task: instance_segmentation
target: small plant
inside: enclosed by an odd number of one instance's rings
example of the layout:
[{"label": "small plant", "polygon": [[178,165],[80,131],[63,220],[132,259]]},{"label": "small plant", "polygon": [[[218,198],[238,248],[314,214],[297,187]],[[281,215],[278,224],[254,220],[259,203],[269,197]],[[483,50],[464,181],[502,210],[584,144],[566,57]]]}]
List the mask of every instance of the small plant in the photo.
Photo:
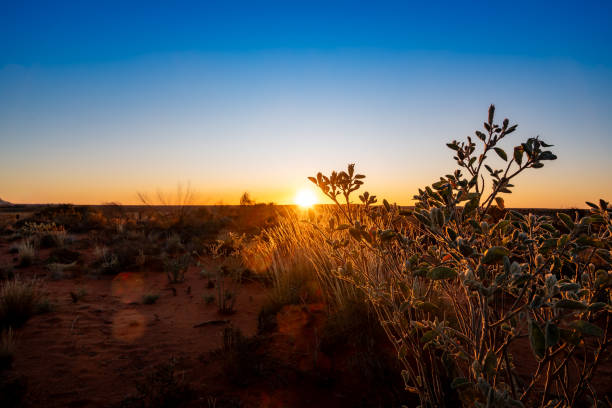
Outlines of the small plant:
[{"label": "small plant", "polygon": [[4,330],[0,334],[0,372],[7,369],[11,368],[13,362],[16,344],[16,335],[13,329],[10,327]]},{"label": "small plant", "polygon": [[164,261],[164,269],[166,273],[169,283],[179,283],[185,281],[185,275],[191,262],[191,257],[188,253],[183,255],[176,258],[169,258]]},{"label": "small plant", "polygon": [[255,200],[251,198],[250,194],[248,192],[244,192],[241,197],[240,200],[240,205],[242,206],[246,206],[255,205]]},{"label": "small plant", "polygon": [[150,305],[155,304],[159,297],[159,295],[158,294],[148,293],[150,294],[145,294],[143,297],[143,304]]},{"label": "small plant", "polygon": [[18,247],[18,254],[19,266],[24,267],[30,266],[36,258],[36,249],[32,240],[27,239],[22,242]]},{"label": "small plant", "polygon": [[37,306],[41,297],[38,281],[33,280],[27,281],[15,278],[11,280],[0,283],[0,327],[21,327],[37,310]]},{"label": "small plant", "polygon": [[233,314],[235,311],[234,306],[235,308],[236,297],[235,284],[233,289],[228,288],[225,280],[219,271],[217,275],[217,301],[218,309],[219,313],[224,314]]},{"label": "small plant", "polygon": [[99,266],[102,273],[107,274],[114,274],[119,272],[119,259],[117,255],[113,253],[106,247],[100,247],[96,246],[94,250],[94,254],[96,258],[95,263]]}]

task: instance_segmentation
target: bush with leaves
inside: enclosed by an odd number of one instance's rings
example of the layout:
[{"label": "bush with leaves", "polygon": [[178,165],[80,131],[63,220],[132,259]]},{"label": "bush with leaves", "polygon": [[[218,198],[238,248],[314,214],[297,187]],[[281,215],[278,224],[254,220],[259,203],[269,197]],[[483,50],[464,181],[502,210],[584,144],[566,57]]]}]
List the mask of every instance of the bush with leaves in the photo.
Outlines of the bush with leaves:
[{"label": "bush with leaves", "polygon": [[[506,210],[501,195],[511,192],[515,178],[527,169],[537,169],[556,157],[540,138],[530,138],[513,148],[509,156],[499,144],[518,128],[505,119],[501,126],[494,123],[494,109],[491,105],[484,129],[465,142],[449,142],[459,169],[418,192],[414,209],[402,208],[384,201],[382,206],[375,206],[377,199],[366,192],[359,196],[362,205],[351,204],[351,194],[361,187],[365,176],[355,173],[353,164],[345,171],[310,178],[336,205],[336,211],[325,226],[313,221],[312,227],[321,233],[320,245],[328,248],[315,250],[328,255],[311,257],[318,273],[352,285],[364,292],[396,349],[404,370],[402,374],[407,388],[418,396],[422,407],[463,406],[572,406],[601,404],[602,397],[591,383],[598,368],[609,355],[610,335],[610,306],[612,227],[609,203],[590,204],[591,213],[581,218],[564,213],[551,217]],[[493,153],[505,163],[497,169],[489,159]],[[533,372],[526,372],[531,365],[520,362],[533,359]],[[519,351],[531,347],[533,357]]]}]

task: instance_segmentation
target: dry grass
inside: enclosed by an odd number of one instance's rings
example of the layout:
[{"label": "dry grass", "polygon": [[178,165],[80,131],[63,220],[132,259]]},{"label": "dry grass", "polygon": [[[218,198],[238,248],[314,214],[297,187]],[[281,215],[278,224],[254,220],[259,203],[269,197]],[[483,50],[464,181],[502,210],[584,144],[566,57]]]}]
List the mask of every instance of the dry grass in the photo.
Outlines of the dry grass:
[{"label": "dry grass", "polygon": [[17,278],[9,281],[2,282],[0,288],[0,327],[19,327],[25,323],[29,318],[37,312],[41,298],[40,283],[36,280],[22,280]]},{"label": "dry grass", "polygon": [[32,240],[27,239],[22,242],[18,247],[19,265],[25,267],[31,265],[34,261],[36,257],[36,249],[34,244]]}]

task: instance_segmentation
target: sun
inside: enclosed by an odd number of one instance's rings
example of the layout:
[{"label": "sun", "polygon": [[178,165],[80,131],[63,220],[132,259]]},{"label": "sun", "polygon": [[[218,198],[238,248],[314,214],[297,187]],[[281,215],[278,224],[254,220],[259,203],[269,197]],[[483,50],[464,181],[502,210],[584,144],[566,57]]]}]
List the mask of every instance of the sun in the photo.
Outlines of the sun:
[{"label": "sun", "polygon": [[314,193],[310,190],[306,189],[302,189],[296,193],[294,201],[297,205],[303,208],[308,208],[312,206],[317,203],[317,199]]}]

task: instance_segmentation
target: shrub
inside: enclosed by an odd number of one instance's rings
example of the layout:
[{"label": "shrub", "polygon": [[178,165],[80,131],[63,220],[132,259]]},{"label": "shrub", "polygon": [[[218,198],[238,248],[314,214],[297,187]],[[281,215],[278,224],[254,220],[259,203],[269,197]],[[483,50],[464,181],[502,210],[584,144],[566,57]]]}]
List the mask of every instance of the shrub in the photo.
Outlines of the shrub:
[{"label": "shrub", "polygon": [[251,198],[250,194],[248,192],[244,192],[240,198],[240,205],[243,206],[255,205],[255,200]]},{"label": "shrub", "polygon": [[38,282],[34,280],[30,281],[26,281],[18,279],[14,279],[0,283],[0,327],[19,327],[25,323],[37,310],[37,306],[41,297]]},{"label": "shrub", "polygon": [[36,249],[32,240],[25,240],[18,246],[19,262],[19,266],[26,267],[31,265],[36,257]]},{"label": "shrub", "polygon": [[[350,203],[351,194],[361,187],[365,176],[355,173],[353,164],[345,171],[310,178],[335,204],[336,211],[328,220],[327,226],[311,218],[311,227],[322,238],[311,248],[313,262],[322,280],[347,282],[365,294],[392,343],[404,368],[402,374],[406,389],[418,395],[422,407],[463,406],[545,406],[554,405],[573,406],[588,399],[596,405],[599,397],[591,382],[603,360],[608,357],[610,310],[612,228],[609,204],[602,199],[598,205],[588,202],[592,213],[580,218],[561,213],[554,216],[526,215],[506,209],[501,194],[511,193],[515,177],[528,169],[537,169],[556,157],[540,138],[531,138],[513,148],[509,156],[498,144],[517,129],[506,118],[501,126],[494,123],[494,109],[492,105],[483,130],[475,132],[475,139],[448,143],[459,168],[418,192],[414,210],[403,209],[384,200],[382,206],[375,206],[377,199],[366,192],[359,196],[361,206]],[[534,360],[535,369],[525,381],[519,374],[522,360]],[[516,354],[516,346],[527,339],[534,356]],[[494,154],[505,163],[499,170],[487,159]]]},{"label": "shrub", "polygon": [[118,256],[110,251],[108,248],[96,246],[94,249],[94,254],[95,258],[94,265],[99,266],[102,273],[107,274],[114,274],[119,272],[120,265]]},{"label": "shrub", "polygon": [[50,248],[63,247],[65,244],[67,239],[66,232],[63,226],[57,226],[54,222],[48,223],[40,222],[42,223],[30,222],[26,222],[21,229],[22,234],[37,242],[38,246],[41,248]]}]

